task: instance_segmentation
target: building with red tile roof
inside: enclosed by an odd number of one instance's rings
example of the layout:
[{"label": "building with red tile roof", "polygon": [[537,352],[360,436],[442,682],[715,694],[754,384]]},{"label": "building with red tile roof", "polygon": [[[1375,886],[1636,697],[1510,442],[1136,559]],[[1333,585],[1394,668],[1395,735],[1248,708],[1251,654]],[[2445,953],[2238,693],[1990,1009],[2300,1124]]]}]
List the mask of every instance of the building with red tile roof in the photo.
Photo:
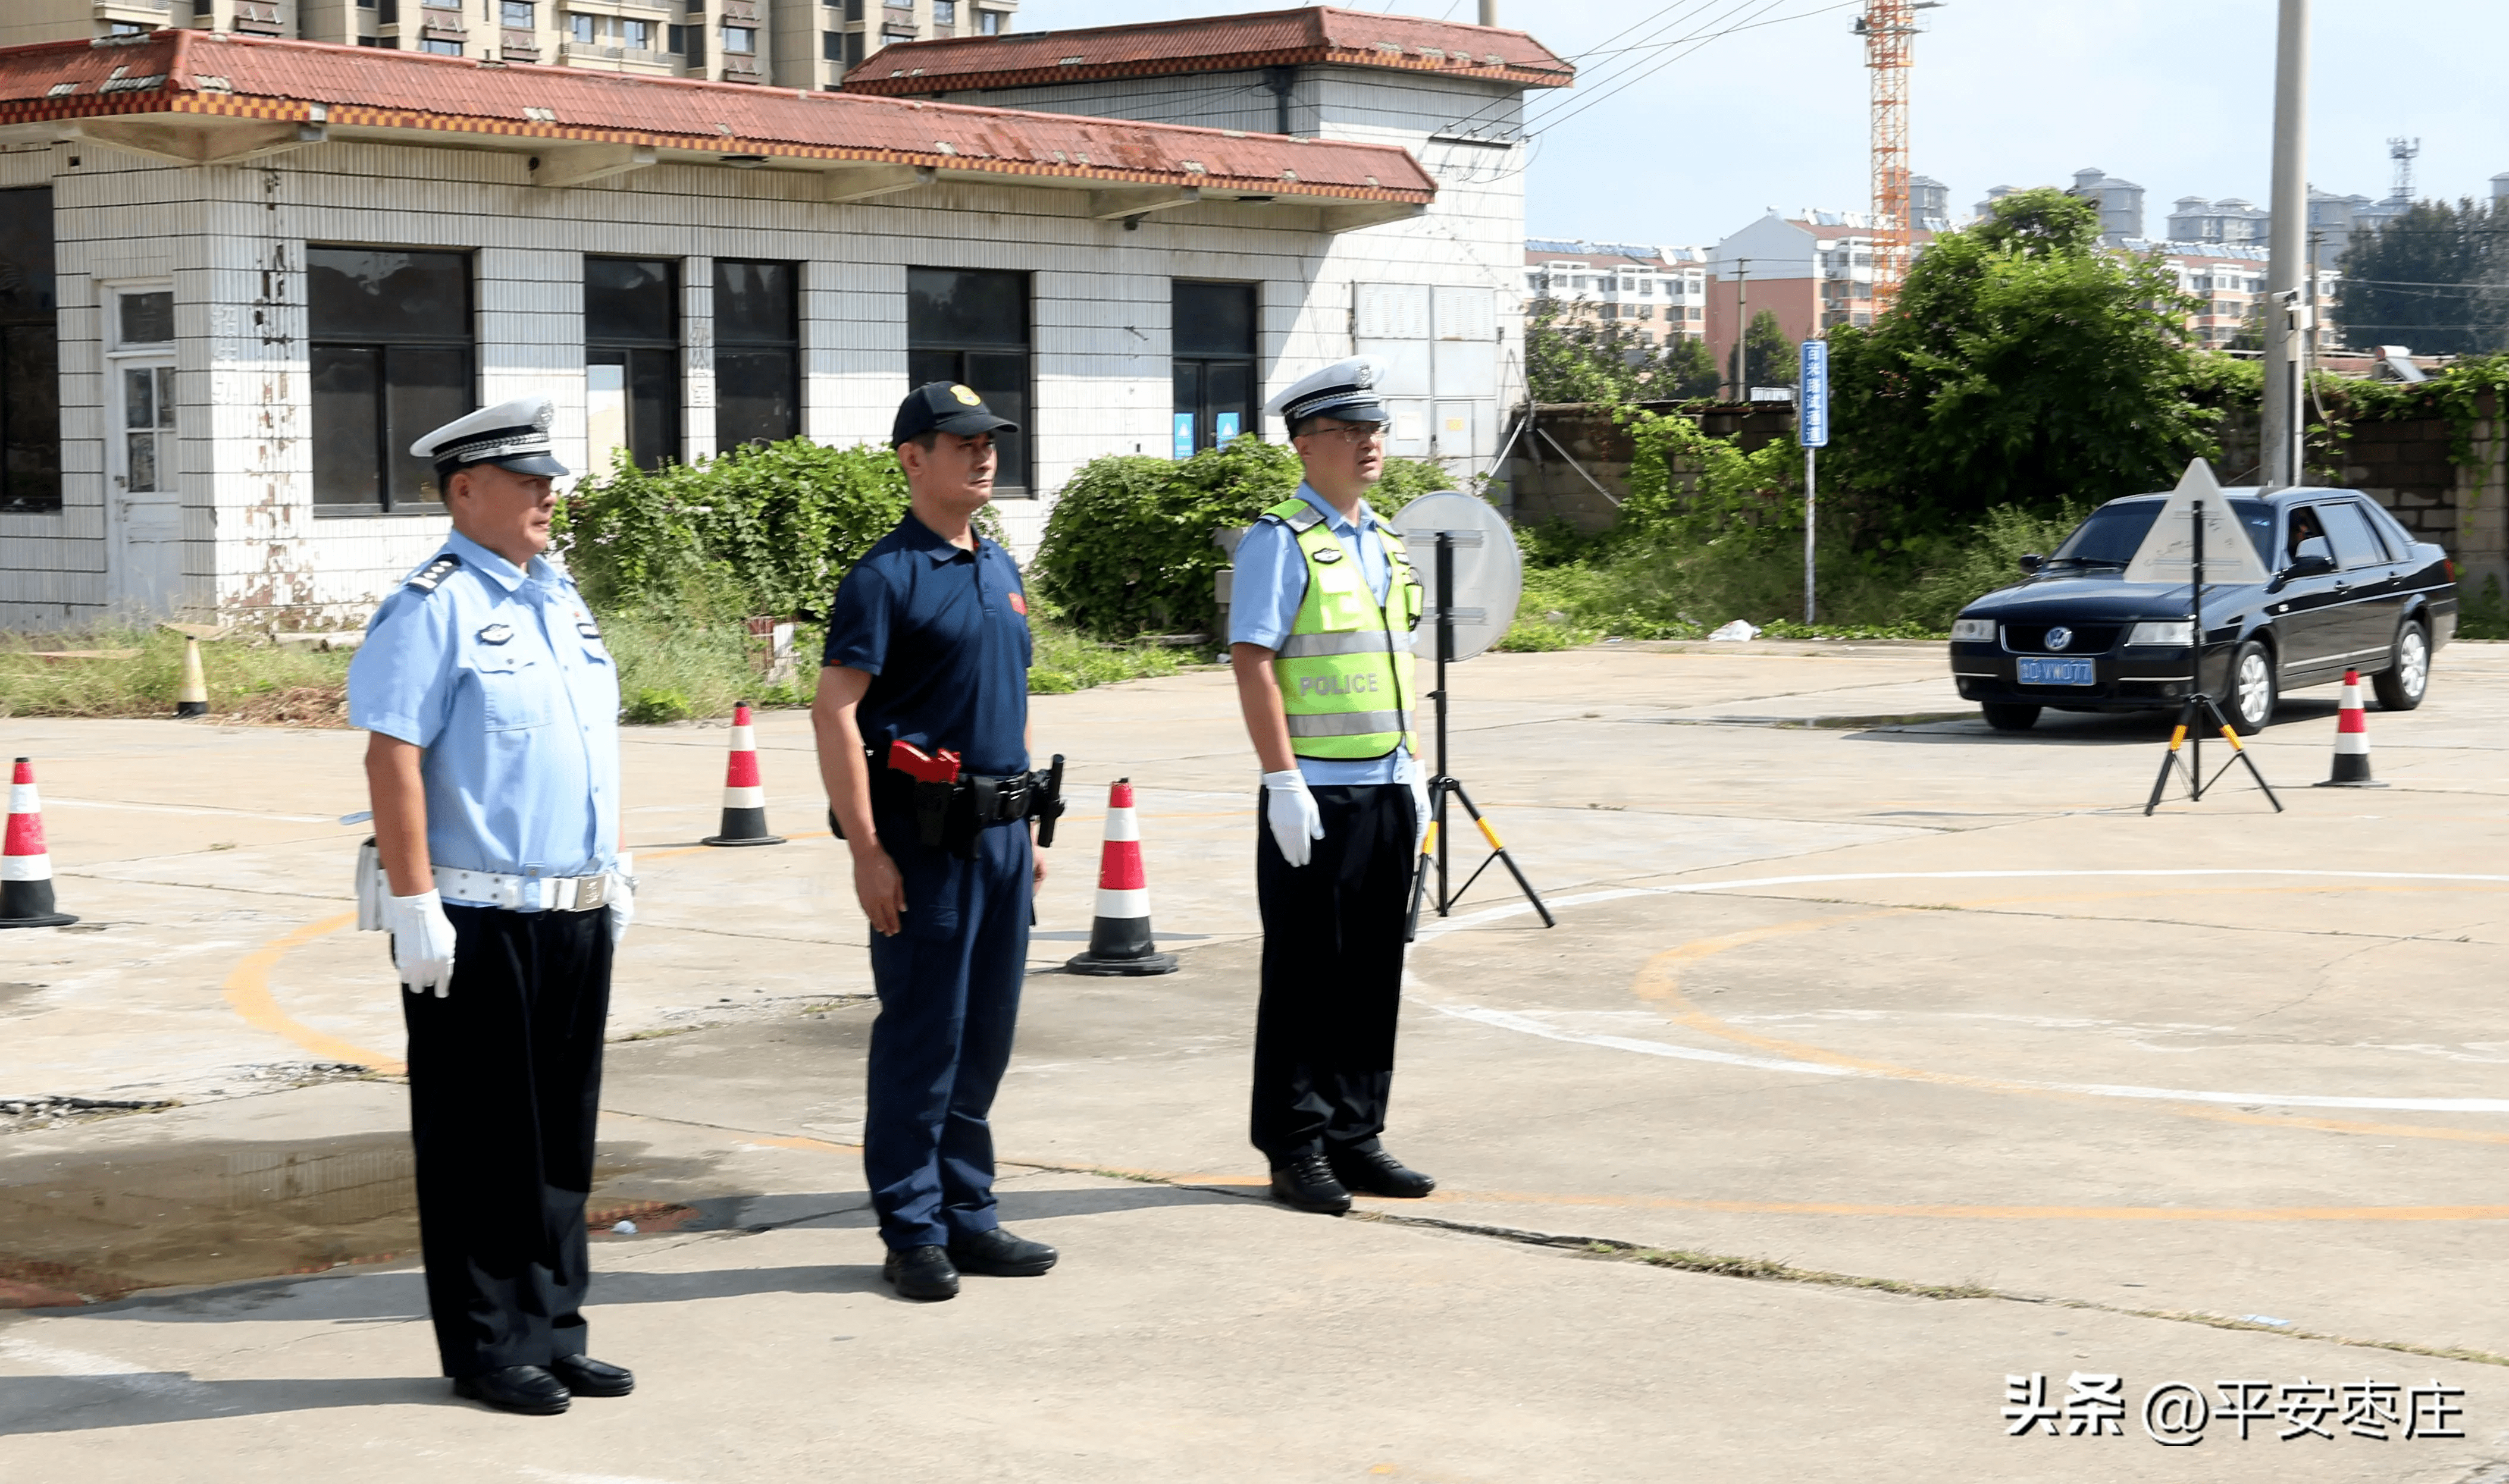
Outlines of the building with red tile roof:
[{"label": "building with red tile roof", "polygon": [[1397,70],[1496,83],[1518,89],[1570,86],[1575,67],[1525,32],[1390,14],[1317,6],[1255,14],[1054,31],[937,39],[893,45],[846,73],[845,90],[902,95],[1321,65]]},{"label": "building with red tile roof", "polygon": [[1010,108],[1012,90],[969,101],[655,78],[187,29],[0,50],[0,625],[35,627],[91,621],[116,610],[299,624],[355,619],[438,543],[445,525],[431,470],[405,452],[414,437],[474,407],[529,394],[552,398],[560,460],[578,470],[702,460],[759,441],[880,442],[903,392],[928,379],[966,383],[1023,426],[1007,443],[996,506],[1016,546],[1030,545],[1070,471],[1102,454],[1183,454],[1267,426],[1259,407],[1277,388],[1355,352],[1388,356],[1398,447],[1481,470],[1521,375],[1516,280],[1522,216],[1514,144],[1440,133],[1478,109],[1501,124],[1521,85],[1418,67],[1302,66],[1312,127],[1287,132],[1086,107]]}]

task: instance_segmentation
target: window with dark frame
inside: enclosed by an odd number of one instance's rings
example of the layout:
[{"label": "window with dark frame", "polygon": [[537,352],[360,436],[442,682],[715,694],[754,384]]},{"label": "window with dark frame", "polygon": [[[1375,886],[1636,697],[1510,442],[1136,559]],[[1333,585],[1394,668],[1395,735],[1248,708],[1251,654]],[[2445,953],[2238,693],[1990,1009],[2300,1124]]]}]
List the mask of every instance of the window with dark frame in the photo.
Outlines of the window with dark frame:
[{"label": "window with dark frame", "polygon": [[49,186],[0,191],[0,513],[55,513],[61,509],[61,488],[58,318],[56,295],[53,193]]},{"label": "window with dark frame", "polygon": [[1197,450],[1220,446],[1240,433],[1259,431],[1256,390],[1256,284],[1176,280],[1172,287],[1172,358],[1179,446]]},{"label": "window with dark frame", "polygon": [[726,451],[746,444],[779,442],[800,434],[801,378],[798,310],[798,264],[717,259],[714,268],[714,329],[717,394],[716,447]]},{"label": "window with dark frame", "polygon": [[996,434],[998,493],[1027,496],[1032,490],[1030,404],[1031,368],[1029,275],[1019,272],[909,268],[908,339],[910,388],[937,382],[964,385],[979,394],[994,413],[1022,426],[1020,431]]},{"label": "window with dark frame", "polygon": [[651,469],[681,457],[679,266],[675,261],[586,256],[584,276],[586,393],[590,473],[607,471],[613,448],[625,448],[637,466]]},{"label": "window with dark frame", "polygon": [[345,514],[440,509],[441,495],[431,464],[407,453],[414,439],[476,408],[469,253],[310,246],[306,254],[315,497],[317,513]]}]

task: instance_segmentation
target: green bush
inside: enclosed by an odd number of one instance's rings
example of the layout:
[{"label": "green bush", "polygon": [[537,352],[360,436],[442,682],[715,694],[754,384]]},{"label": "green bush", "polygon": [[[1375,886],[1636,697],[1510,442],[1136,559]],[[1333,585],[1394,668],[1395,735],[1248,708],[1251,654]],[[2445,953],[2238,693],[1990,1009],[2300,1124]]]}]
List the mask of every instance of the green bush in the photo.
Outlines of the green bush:
[{"label": "green bush", "polygon": [[[1217,619],[1213,578],[1228,560],[1211,538],[1217,529],[1248,525],[1266,508],[1295,495],[1300,467],[1292,450],[1249,435],[1180,462],[1145,456],[1105,456],[1083,466],[1061,491],[1031,569],[1037,590],[1084,634],[1109,641],[1150,633],[1209,632]],[[1450,477],[1435,463],[1389,458],[1384,478],[1370,498],[1371,505],[1389,514],[1417,494],[1453,487]]]},{"label": "green bush", "polygon": [[754,615],[822,610],[846,569],[898,523],[909,503],[904,476],[890,451],[866,445],[838,450],[798,438],[772,445],[742,447],[699,464],[640,470],[621,457],[606,476],[582,481],[560,506],[556,543],[588,599],[606,610],[678,604],[694,585],[711,589],[716,601]]}]

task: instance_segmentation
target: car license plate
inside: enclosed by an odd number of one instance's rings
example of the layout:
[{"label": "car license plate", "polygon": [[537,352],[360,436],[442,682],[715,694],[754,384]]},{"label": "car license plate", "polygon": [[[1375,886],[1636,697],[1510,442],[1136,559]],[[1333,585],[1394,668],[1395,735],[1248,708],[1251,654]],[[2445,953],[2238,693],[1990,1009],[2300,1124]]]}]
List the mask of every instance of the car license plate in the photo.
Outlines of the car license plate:
[{"label": "car license plate", "polygon": [[2093,661],[2087,658],[2046,658],[2019,657],[2017,683],[2023,685],[2061,686],[2090,686],[2095,684]]}]

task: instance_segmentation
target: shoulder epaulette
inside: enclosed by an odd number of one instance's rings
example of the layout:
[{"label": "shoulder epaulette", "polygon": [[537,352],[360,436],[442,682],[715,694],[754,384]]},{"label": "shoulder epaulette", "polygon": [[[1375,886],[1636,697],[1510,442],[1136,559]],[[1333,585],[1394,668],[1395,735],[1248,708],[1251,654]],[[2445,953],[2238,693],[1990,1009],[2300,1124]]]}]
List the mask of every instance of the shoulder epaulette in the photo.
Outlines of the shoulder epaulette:
[{"label": "shoulder epaulette", "polygon": [[1295,498],[1269,508],[1263,512],[1265,516],[1280,520],[1294,533],[1302,533],[1323,521],[1324,517],[1312,502],[1302,498]]},{"label": "shoulder epaulette", "polygon": [[460,556],[447,552],[439,555],[405,580],[405,585],[426,592],[433,592],[443,579],[461,565]]}]

